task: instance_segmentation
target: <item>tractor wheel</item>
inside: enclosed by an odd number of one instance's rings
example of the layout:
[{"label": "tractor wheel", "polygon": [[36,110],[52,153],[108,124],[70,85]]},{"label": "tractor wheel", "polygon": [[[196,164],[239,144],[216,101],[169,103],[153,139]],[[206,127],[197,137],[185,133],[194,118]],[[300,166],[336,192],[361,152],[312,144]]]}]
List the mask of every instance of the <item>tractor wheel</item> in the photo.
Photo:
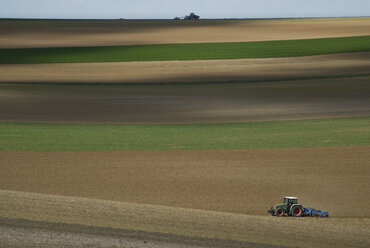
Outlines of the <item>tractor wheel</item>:
[{"label": "tractor wheel", "polygon": [[282,217],[284,214],[284,212],[282,208],[278,208],[275,212],[275,215],[278,217]]},{"label": "tractor wheel", "polygon": [[295,217],[301,217],[303,215],[303,211],[301,207],[299,206],[294,206],[291,212],[291,214]]}]

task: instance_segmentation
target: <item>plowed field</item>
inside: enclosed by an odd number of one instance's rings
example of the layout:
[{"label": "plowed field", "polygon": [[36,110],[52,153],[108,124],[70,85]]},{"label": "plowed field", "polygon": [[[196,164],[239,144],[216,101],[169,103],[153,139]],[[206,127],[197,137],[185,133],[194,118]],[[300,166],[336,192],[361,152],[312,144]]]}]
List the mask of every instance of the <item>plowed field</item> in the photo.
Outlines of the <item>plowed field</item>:
[{"label": "plowed field", "polygon": [[198,123],[255,121],[339,117],[369,116],[370,110],[370,85],[369,77],[359,77],[357,78],[341,78],[287,81],[279,82],[263,82],[232,84],[166,85],[39,85],[29,85],[7,84],[0,85],[0,121],[73,122],[104,123]]},{"label": "plowed field", "polygon": [[[340,148],[266,149],[220,151],[108,152],[0,152],[0,189],[63,195],[67,197],[6,191],[0,191],[0,214],[4,217],[0,221],[8,226],[38,227],[43,226],[52,229],[130,238],[166,240],[170,242],[187,242],[191,244],[205,244],[214,247],[224,246],[235,247],[260,247],[266,245],[282,245],[308,247],[314,246],[321,247],[329,246],[346,247],[350,245],[365,247],[369,245],[369,206],[370,147],[344,147]],[[269,217],[265,211],[272,204],[281,201],[280,196],[290,194],[299,195],[301,204],[331,211],[330,219],[308,218],[283,218]],[[299,236],[291,236],[290,225],[298,226],[302,232]],[[88,199],[75,198],[70,196],[84,197]],[[105,242],[103,237],[99,242]],[[354,201],[357,207],[353,208]]]},{"label": "plowed field", "polygon": [[[24,191],[132,202],[239,213],[254,215],[264,215],[266,210],[272,203],[281,201],[281,196],[290,194],[302,196],[301,203],[319,208],[329,209],[332,215],[338,217],[370,217],[368,208],[369,202],[370,150],[368,146],[362,147],[275,149],[192,151],[108,152],[0,152],[1,189]],[[352,202],[356,202],[361,211],[353,211]]]}]

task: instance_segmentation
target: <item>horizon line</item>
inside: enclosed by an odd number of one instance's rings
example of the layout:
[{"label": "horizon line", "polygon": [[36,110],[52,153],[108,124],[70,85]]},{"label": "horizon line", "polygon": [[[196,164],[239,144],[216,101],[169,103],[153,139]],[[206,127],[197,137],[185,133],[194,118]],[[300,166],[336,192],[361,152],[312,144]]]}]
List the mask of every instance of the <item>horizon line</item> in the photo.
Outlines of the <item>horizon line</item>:
[{"label": "horizon line", "polygon": [[[71,21],[84,20],[88,21],[92,20],[111,21],[115,20],[116,21],[124,20],[129,21],[163,21],[174,20],[174,18],[150,18],[146,19],[142,18],[27,18],[29,17],[22,18],[14,17],[16,18],[10,17],[0,17],[0,21],[7,20],[53,20],[57,21],[59,20],[63,21],[64,20]],[[331,16],[329,17],[323,16],[319,17],[259,17],[247,18],[249,17],[241,18],[202,18],[198,20],[176,20],[179,21],[191,21],[212,20],[272,20],[295,19],[320,19],[351,18],[370,18],[370,16]]]}]

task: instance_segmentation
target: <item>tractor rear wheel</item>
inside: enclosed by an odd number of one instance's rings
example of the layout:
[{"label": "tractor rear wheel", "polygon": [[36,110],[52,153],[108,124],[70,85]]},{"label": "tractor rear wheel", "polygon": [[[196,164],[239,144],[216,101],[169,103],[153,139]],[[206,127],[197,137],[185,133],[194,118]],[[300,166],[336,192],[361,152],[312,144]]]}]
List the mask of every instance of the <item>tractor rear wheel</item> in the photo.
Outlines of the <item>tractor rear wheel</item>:
[{"label": "tractor rear wheel", "polygon": [[282,208],[277,208],[279,209],[276,209],[275,215],[278,217],[282,217],[284,214],[284,212]]},{"label": "tractor rear wheel", "polygon": [[291,214],[295,217],[301,217],[303,213],[302,207],[300,206],[294,206],[291,212]]}]

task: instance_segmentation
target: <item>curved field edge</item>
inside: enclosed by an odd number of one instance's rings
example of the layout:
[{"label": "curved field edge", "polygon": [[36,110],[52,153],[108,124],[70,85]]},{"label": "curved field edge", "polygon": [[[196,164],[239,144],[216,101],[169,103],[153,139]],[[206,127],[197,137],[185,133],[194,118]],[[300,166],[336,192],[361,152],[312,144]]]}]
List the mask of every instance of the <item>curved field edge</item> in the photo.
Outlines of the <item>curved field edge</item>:
[{"label": "curved field edge", "polygon": [[[22,220],[38,222],[44,223],[46,228],[55,224],[61,224],[74,225],[75,231],[80,232],[94,228],[104,228],[108,234],[118,235],[123,234],[129,235],[134,233],[148,237],[171,240],[177,242],[187,240],[191,243],[193,239],[208,239],[228,241],[234,241],[239,245],[243,244],[237,242],[250,242],[260,244],[307,247],[348,246],[367,247],[370,242],[369,220],[350,218],[343,219],[333,218],[326,219],[310,218],[277,218],[269,216],[254,216],[190,209],[123,202],[109,201],[81,198],[0,190],[0,223],[4,223],[4,220],[10,220],[22,222]],[[291,226],[296,226],[301,230],[300,235],[291,235]],[[172,235],[178,235],[178,240]]]},{"label": "curved field edge", "polygon": [[132,150],[201,150],[224,149],[269,148],[315,147],[346,146],[361,146],[370,145],[370,117],[356,117],[354,118],[312,119],[304,120],[233,123],[205,124],[74,124],[0,122],[0,150],[7,151],[109,151]]},{"label": "curved field edge", "polygon": [[251,58],[286,57],[304,56],[315,55],[354,52],[359,52],[370,51],[370,36],[360,36],[356,37],[330,38],[314,39],[248,42],[210,43],[174,44],[138,45],[118,46],[94,47],[31,48],[11,49],[0,49],[0,64],[50,63],[74,63],[97,62],[145,61],[191,60],[228,59]]}]

